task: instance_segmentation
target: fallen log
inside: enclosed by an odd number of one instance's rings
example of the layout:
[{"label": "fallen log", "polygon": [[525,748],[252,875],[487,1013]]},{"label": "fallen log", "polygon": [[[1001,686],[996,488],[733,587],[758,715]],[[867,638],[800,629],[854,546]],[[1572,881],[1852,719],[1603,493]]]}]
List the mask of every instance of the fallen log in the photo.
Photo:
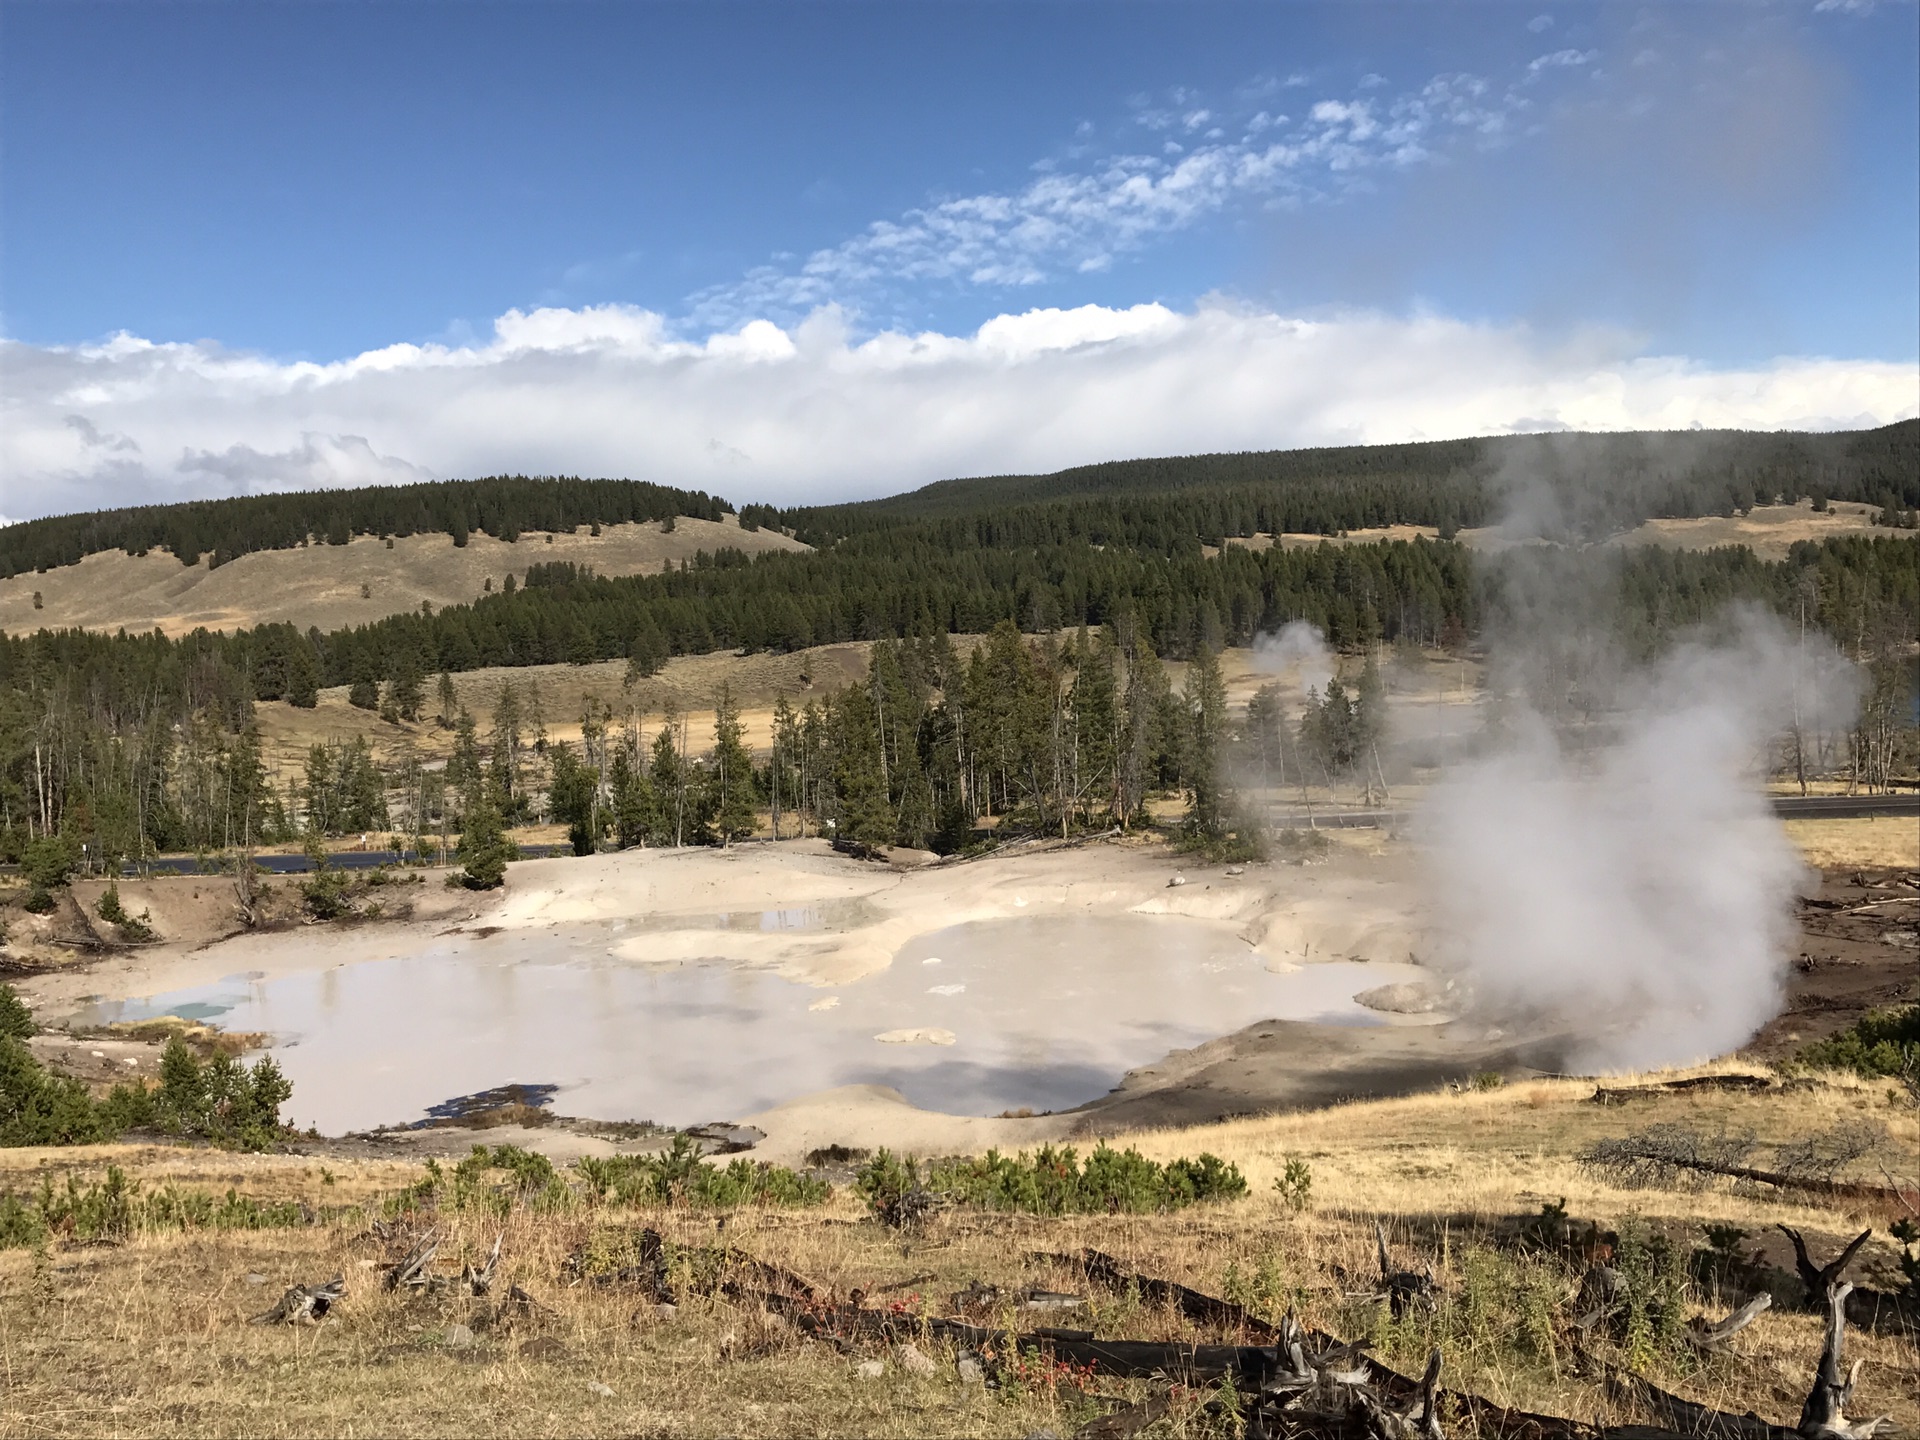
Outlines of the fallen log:
[{"label": "fallen log", "polygon": [[1147,1303],[1174,1306],[1187,1320],[1236,1330],[1268,1341],[1279,1337],[1277,1328],[1240,1305],[1173,1282],[1130,1271],[1111,1255],[1089,1247],[1074,1255],[1052,1252],[1030,1252],[1027,1258],[1042,1260],[1080,1271],[1089,1281],[1101,1284],[1120,1294],[1132,1289]]}]

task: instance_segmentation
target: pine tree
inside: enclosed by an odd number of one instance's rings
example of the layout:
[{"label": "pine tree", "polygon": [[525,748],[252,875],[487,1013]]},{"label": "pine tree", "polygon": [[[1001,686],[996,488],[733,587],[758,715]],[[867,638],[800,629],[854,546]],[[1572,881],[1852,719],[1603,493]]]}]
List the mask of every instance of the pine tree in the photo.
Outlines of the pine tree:
[{"label": "pine tree", "polygon": [[864,686],[854,685],[843,692],[834,704],[834,781],[838,796],[836,839],[875,851],[891,843],[896,821],[881,772],[879,732],[873,706]]},{"label": "pine tree", "polygon": [[686,768],[676,743],[675,716],[669,711],[652,745],[649,775],[655,808],[651,827],[653,842],[662,846],[678,846],[682,844],[685,827],[687,779]]},{"label": "pine tree", "polygon": [[1187,729],[1182,771],[1188,794],[1188,811],[1184,827],[1190,836],[1208,840],[1222,839],[1228,831],[1228,810],[1221,759],[1221,746],[1226,714],[1225,689],[1218,661],[1212,650],[1203,646],[1189,664],[1183,696]]},{"label": "pine tree", "polygon": [[421,671],[411,652],[404,649],[396,660],[388,683],[385,702],[398,718],[410,722],[417,720],[424,697]]},{"label": "pine tree", "polygon": [[305,831],[308,836],[318,838],[334,833],[334,785],[332,755],[325,743],[317,743],[310,747],[305,764],[303,794],[306,820]]},{"label": "pine tree", "polygon": [[285,695],[288,703],[297,708],[313,709],[317,707],[319,672],[311,647],[297,638],[292,644],[287,657]]},{"label": "pine tree", "polygon": [[615,753],[611,766],[612,805],[617,843],[623,849],[643,845],[648,840],[657,806],[648,775],[634,765],[624,747]]},{"label": "pine tree", "polygon": [[1075,747],[1071,803],[1090,824],[1097,816],[1113,817],[1119,806],[1117,791],[1119,728],[1113,655],[1106,645],[1089,641],[1083,632],[1076,644],[1071,698]]},{"label": "pine tree", "polygon": [[773,744],[768,770],[768,784],[773,834],[777,841],[781,835],[781,817],[783,802],[788,794],[797,792],[800,729],[798,720],[785,695],[776,697],[773,719]]},{"label": "pine tree", "polygon": [[438,723],[441,729],[452,729],[459,709],[456,689],[449,672],[443,669],[437,683]]},{"label": "pine tree", "polygon": [[751,836],[755,827],[755,801],[751,758],[744,744],[739,715],[728,684],[723,682],[716,697],[714,744],[709,769],[713,794],[713,825],[721,845]]},{"label": "pine tree", "polygon": [[371,674],[363,670],[351,682],[347,698],[350,705],[365,710],[374,711],[378,709],[380,700],[378,684]]},{"label": "pine tree", "polygon": [[568,826],[570,842],[575,855],[591,855],[598,849],[597,802],[597,777],[594,770],[580,761],[564,743],[549,747],[548,757],[550,772],[548,791],[549,810],[553,819]]},{"label": "pine tree", "polygon": [[506,863],[519,857],[517,848],[506,834],[499,813],[491,798],[483,793],[479,802],[466,818],[457,852],[463,863],[462,882],[469,889],[489,889],[498,887],[503,881]]},{"label": "pine tree", "polygon": [[1169,692],[1166,674],[1146,636],[1132,625],[1130,618],[1122,628],[1122,644],[1127,663],[1127,672],[1122,733],[1123,748],[1119,758],[1119,793],[1123,826],[1144,818],[1146,792],[1156,784],[1165,749],[1163,715]]}]

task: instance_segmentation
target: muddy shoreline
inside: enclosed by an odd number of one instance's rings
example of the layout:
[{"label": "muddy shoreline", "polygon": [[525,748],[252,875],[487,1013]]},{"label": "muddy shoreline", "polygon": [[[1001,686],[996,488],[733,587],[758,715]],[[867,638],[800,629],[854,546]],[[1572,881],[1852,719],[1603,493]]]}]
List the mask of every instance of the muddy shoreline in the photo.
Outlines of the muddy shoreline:
[{"label": "muddy shoreline", "polygon": [[[817,845],[747,846],[734,851],[657,851],[515,865],[505,891],[479,896],[430,883],[411,888],[408,919],[222,937],[222,881],[205,877],[154,881],[129,898],[151,906],[167,943],[13,980],[51,1031],[31,1042],[44,1061],[96,1084],[154,1073],[159,1046],[97,1031],[61,1032],[96,997],[159,995],[240,975],[280,978],[409,957],[437,936],[544,938],[606,932],[608,957],[629,968],[722,962],[744,973],[769,972],[832,997],[884,970],[912,937],[956,925],[1060,915],[1173,918],[1234,938],[1276,971],[1327,961],[1403,962],[1423,944],[1409,855],[1376,837],[1356,837],[1319,866],[1192,867],[1157,843],[1038,847],[967,864],[906,868],[851,861]],[[852,1084],[793,1094],[755,1112],[700,1117],[751,1124],[766,1134],[755,1153],[791,1161],[825,1145],[952,1152],[1100,1136],[1428,1090],[1488,1071],[1514,1078],[1559,1068],[1561,1049],[1552,1034],[1506,1035],[1438,1013],[1387,1016],[1396,1023],[1361,1026],[1251,1017],[1243,1024],[1112,1075],[1111,1091],[1051,1114],[968,1115],[918,1108],[888,1085]],[[1802,909],[1802,959],[1788,974],[1786,1007],[1742,1053],[1765,1061],[1848,1024],[1867,1008],[1914,998],[1916,965],[1902,875],[1834,873]],[[664,1132],[655,1127],[546,1115],[568,1108],[565,1095],[545,1110],[521,1108],[458,1124],[390,1129],[302,1143],[313,1154],[403,1157],[461,1153],[480,1139],[524,1144],[559,1157],[655,1147]],[[834,923],[788,927],[781,917],[825,913]]]}]

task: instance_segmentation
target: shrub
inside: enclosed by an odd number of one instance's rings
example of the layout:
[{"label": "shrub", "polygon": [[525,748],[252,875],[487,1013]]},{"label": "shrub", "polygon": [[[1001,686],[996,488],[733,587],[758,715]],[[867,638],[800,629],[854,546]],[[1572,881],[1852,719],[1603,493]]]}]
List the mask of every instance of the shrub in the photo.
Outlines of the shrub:
[{"label": "shrub", "polygon": [[0,1035],[0,1146],[92,1144],[111,1138],[106,1118],[81,1081],[49,1074],[18,1037]]},{"label": "shrub", "polygon": [[1816,1068],[1851,1071],[1865,1078],[1899,1076],[1920,1070],[1920,1003],[1874,1010],[1848,1029],[1828,1039],[1803,1046],[1796,1057],[1801,1064]]},{"label": "shrub", "polygon": [[[509,1144],[495,1146],[475,1145],[470,1153],[453,1168],[450,1203],[454,1209],[478,1208],[504,1217],[517,1202],[548,1211],[564,1209],[572,1202],[572,1194],[547,1157]],[[504,1173],[504,1182],[493,1179],[495,1171]]]},{"label": "shrub", "polygon": [[63,1188],[56,1188],[50,1176],[43,1177],[38,1193],[29,1201],[11,1193],[0,1195],[0,1248],[31,1248],[55,1233],[77,1240],[123,1240],[141,1231],[282,1228],[312,1223],[312,1216],[296,1201],[258,1201],[229,1189],[224,1196],[167,1186],[148,1195],[116,1165],[98,1184],[84,1185],[70,1173]]},{"label": "shrub", "polygon": [[161,1086],[151,1096],[152,1122],[173,1133],[210,1140],[224,1148],[257,1151],[269,1148],[283,1134],[278,1110],[291,1095],[293,1089],[271,1057],[263,1057],[249,1068],[229,1056],[217,1054],[203,1064],[177,1034],[168,1042],[161,1061]]},{"label": "shrub", "polygon": [[305,849],[312,868],[308,879],[299,883],[303,907],[312,919],[324,922],[351,914],[353,909],[349,895],[350,879],[344,872],[330,865],[323,845],[317,837],[310,837]]},{"label": "shrub", "polygon": [[794,1208],[821,1204],[832,1195],[829,1183],[784,1167],[738,1157],[722,1167],[704,1159],[690,1136],[677,1135],[668,1150],[655,1154],[582,1159],[576,1169],[593,1199],[631,1205],[687,1205],[700,1208],[730,1208],[747,1205]]},{"label": "shrub", "polygon": [[885,1224],[897,1226],[912,1218],[907,1206],[913,1199],[924,1195],[917,1162],[913,1157],[898,1158],[883,1146],[855,1173],[854,1190],[867,1204],[871,1212]]},{"label": "shrub", "polygon": [[37,896],[67,884],[79,862],[78,844],[65,834],[52,836],[40,836],[28,842],[21,855],[21,873]]},{"label": "shrub", "polygon": [[1295,1156],[1287,1156],[1285,1161],[1283,1173],[1275,1179],[1273,1188],[1288,1207],[1297,1212],[1306,1209],[1311,1200],[1312,1179],[1310,1166],[1305,1159]]},{"label": "shrub", "polygon": [[[925,1187],[935,1195],[988,1208],[1043,1214],[1149,1212],[1182,1208],[1196,1203],[1245,1195],[1248,1186],[1237,1167],[1210,1154],[1158,1164],[1131,1148],[1117,1152],[1102,1141],[1082,1162],[1075,1148],[1047,1146],[1011,1157],[992,1149],[982,1158],[939,1161],[930,1168]],[[878,1215],[897,1208],[918,1183],[918,1166],[911,1158],[901,1161],[882,1150],[856,1178],[856,1188]]]},{"label": "shrub", "polygon": [[149,910],[136,917],[125,910],[120,898],[116,881],[110,881],[97,906],[97,912],[102,919],[116,926],[123,939],[131,941],[150,941],[156,938]]}]

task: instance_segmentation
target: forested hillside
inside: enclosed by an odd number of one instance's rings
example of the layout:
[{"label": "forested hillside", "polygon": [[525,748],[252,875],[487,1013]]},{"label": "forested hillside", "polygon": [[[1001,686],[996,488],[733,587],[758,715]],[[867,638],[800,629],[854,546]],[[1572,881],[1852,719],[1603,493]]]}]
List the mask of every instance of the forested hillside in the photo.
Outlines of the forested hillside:
[{"label": "forested hillside", "polygon": [[1592,539],[1647,519],[1723,514],[1779,499],[1852,500],[1903,511],[1920,508],[1920,421],[1907,421],[1869,431],[1836,433],[1700,431],[1606,435],[1560,434],[1108,462],[1045,475],[949,480],[894,497],[859,504],[782,510],[748,505],[741,517],[785,528],[810,545],[892,527],[909,520],[940,521],[943,535],[970,532],[976,544],[1035,544],[1072,537],[1104,544],[1169,546],[1183,536],[1215,541],[1221,536],[1284,532],[1320,534],[1398,524],[1437,526],[1444,531],[1487,524],[1518,493],[1551,497],[1571,538]]},{"label": "forested hillside", "polygon": [[312,540],[344,546],[355,535],[394,536],[446,532],[460,546],[476,531],[510,542],[523,532],[570,530],[580,525],[664,520],[678,516],[716,520],[732,509],[723,500],[703,493],[637,481],[514,477],[271,494],[110,510],[32,520],[0,528],[0,578],[75,563],[87,555],[117,548],[136,555],[164,548],[190,566],[206,555],[213,565],[256,551],[298,547]]},{"label": "forested hillside", "polygon": [[[1326,693],[1298,726],[1280,726],[1277,707],[1228,717],[1208,676],[1218,649],[1305,619],[1341,648],[1470,646],[1514,567],[1557,556],[1581,567],[1590,619],[1644,653],[1737,600],[1825,628],[1869,674],[1868,716],[1849,750],[1858,779],[1882,784],[1909,734],[1914,636],[1920,632],[1920,541],[1902,529],[1797,544],[1778,562],[1738,547],[1699,551],[1604,546],[1478,554],[1449,539],[1205,549],[1202,542],[1247,533],[1485,517],[1496,487],[1541,482],[1567,515],[1642,517],[1659,491],[1676,512],[1807,494],[1874,500],[1889,526],[1912,526],[1920,476],[1911,463],[1920,425],[1847,436],[1684,437],[1610,488],[1604,454],[1557,437],[1532,452],[1534,469],[1479,442],[1282,458],[1294,480],[1249,479],[1272,457],[1153,462],[1080,471],[1052,501],[1039,480],[964,482],[868,507],[762,515],[824,542],[813,552],[703,552],[664,573],[608,579],[572,562],[538,562],[474,603],[419,610],[331,633],[284,624],[180,637],[52,631],[0,639],[0,858],[31,852],[57,871],[64,855],[226,848],[274,836],[387,826],[458,831],[470,814],[566,819],[581,846],[728,837],[769,801],[863,840],[953,844],[986,812],[1057,830],[1133,818],[1148,790],[1184,791],[1195,836],[1215,844],[1235,825],[1216,771],[1225,747],[1254,745],[1265,769],[1285,746],[1329,776],[1360,762],[1374,714],[1364,696]],[[672,654],[793,649],[845,640],[899,640],[876,651],[875,682],[783,719],[771,768],[742,759],[738,729],[724,724],[704,765],[666,725],[645,755],[638,734],[611,735],[606,715],[583,717],[583,745],[529,752],[509,712],[483,741],[476,718],[447,709],[457,759],[444,770],[384,774],[366,747],[319,747],[293,791],[270,782],[252,715],[261,700],[313,706],[321,685],[348,685],[353,705],[410,720],[453,691],[432,676],[475,668],[623,659],[644,675]],[[495,481],[471,490],[409,486],[343,504],[329,524],[422,525],[457,494],[457,525],[587,524],[594,505],[719,506],[710,496],[594,482]],[[321,497],[282,497],[291,508],[217,512],[286,524],[230,531],[234,545],[288,537]],[[1154,679],[1158,656],[1194,661],[1181,695]],[[994,640],[961,666],[943,637],[991,632]]]}]

